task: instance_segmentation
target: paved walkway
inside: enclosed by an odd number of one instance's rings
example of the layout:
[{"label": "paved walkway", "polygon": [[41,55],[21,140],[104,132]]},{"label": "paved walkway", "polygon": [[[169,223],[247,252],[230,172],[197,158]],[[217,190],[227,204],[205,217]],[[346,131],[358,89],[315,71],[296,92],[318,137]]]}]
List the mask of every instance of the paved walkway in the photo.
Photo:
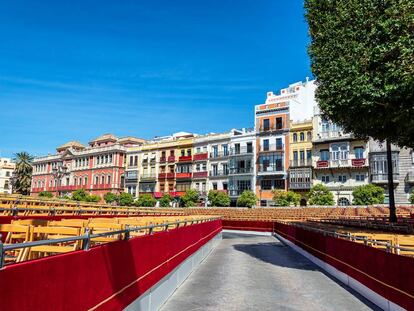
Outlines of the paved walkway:
[{"label": "paved walkway", "polygon": [[165,311],[214,310],[356,310],[379,310],[372,304],[345,286],[341,285],[321,271],[318,267],[302,256],[272,237],[223,233],[223,240],[201,265],[170,298],[161,310]]}]

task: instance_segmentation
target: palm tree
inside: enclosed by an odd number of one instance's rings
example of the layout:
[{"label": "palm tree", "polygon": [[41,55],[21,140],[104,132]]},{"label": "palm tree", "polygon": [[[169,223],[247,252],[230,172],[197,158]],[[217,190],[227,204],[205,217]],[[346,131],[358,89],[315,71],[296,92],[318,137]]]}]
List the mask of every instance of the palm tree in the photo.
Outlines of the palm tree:
[{"label": "palm tree", "polygon": [[20,194],[25,195],[29,195],[31,187],[32,169],[32,162],[34,157],[27,152],[23,151],[15,154],[14,156],[14,160],[16,164],[13,181],[13,191]]}]

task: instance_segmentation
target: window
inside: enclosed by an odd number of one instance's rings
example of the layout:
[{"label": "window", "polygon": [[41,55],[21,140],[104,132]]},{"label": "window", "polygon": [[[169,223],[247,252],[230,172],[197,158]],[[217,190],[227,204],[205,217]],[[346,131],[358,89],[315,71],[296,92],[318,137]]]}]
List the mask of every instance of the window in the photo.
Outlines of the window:
[{"label": "window", "polygon": [[296,163],[298,160],[298,151],[293,151],[293,158]]},{"label": "window", "polygon": [[305,139],[305,135],[302,131],[300,134],[300,141],[304,141]]},{"label": "window", "polygon": [[6,171],[6,177],[9,177],[10,176],[10,172],[8,171]]},{"label": "window", "polygon": [[268,139],[264,139],[263,142],[263,151],[268,151],[269,149],[269,141]]},{"label": "window", "polygon": [[276,129],[282,129],[283,127],[283,121],[282,117],[277,117],[276,120]]},{"label": "window", "polygon": [[276,149],[279,150],[283,149],[283,147],[282,138],[276,138]]},{"label": "window", "polygon": [[342,198],[344,197],[338,199],[338,205],[341,206],[349,206],[350,204],[349,200],[346,198]]},{"label": "window", "polygon": [[213,153],[212,151],[213,157],[218,157],[218,146],[216,145],[212,147],[213,149]]},{"label": "window", "polygon": [[356,147],[354,148],[355,158],[358,159],[363,159],[364,157],[364,148],[362,147]]},{"label": "window", "polygon": [[305,158],[305,151],[304,150],[300,150],[300,161],[303,162],[304,162]]},{"label": "window", "polygon": [[356,181],[364,182],[365,180],[365,175],[363,174],[356,174]]},{"label": "window", "polygon": [[307,140],[310,141],[312,140],[312,132],[308,131],[307,134]]},{"label": "window", "polygon": [[338,177],[338,181],[342,183],[344,183],[348,180],[347,179],[346,175],[339,175]]},{"label": "window", "polygon": [[332,144],[331,147],[331,152],[332,160],[344,160],[348,159],[348,144]]},{"label": "window", "polygon": [[107,184],[111,184],[111,175],[108,175],[107,178]]},{"label": "window", "polygon": [[328,161],[329,159],[329,150],[320,150],[320,160],[323,161]]},{"label": "window", "polygon": [[228,184],[225,182],[223,182],[222,186],[223,184],[223,190],[227,190],[228,188]]},{"label": "window", "polygon": [[329,130],[329,121],[325,119],[322,119],[321,124],[322,128],[322,132],[328,132]]},{"label": "window", "polygon": [[105,176],[101,176],[101,184],[105,184]]},{"label": "window", "polygon": [[297,142],[297,133],[293,133],[293,142]]},{"label": "window", "polygon": [[74,182],[75,187],[77,184],[77,178],[75,176],[73,180]]},{"label": "window", "polygon": [[270,129],[270,123],[269,119],[264,119],[263,122],[263,130],[265,131],[269,131]]},{"label": "window", "polygon": [[228,145],[227,144],[223,144],[222,147],[223,151],[223,155],[225,156],[228,155]]},{"label": "window", "polygon": [[253,151],[253,147],[252,142],[248,142],[247,145],[247,153],[252,153]]},{"label": "window", "polygon": [[99,182],[99,178],[97,175],[95,178],[95,184],[97,185]]},{"label": "window", "polygon": [[185,150],[183,148],[181,151],[181,156],[185,156]]},{"label": "window", "polygon": [[311,161],[312,157],[312,150],[306,150],[306,157],[308,161]]},{"label": "window", "polygon": [[133,166],[133,156],[130,156],[129,159],[129,165],[132,166]]},{"label": "window", "polygon": [[212,183],[213,190],[217,190],[217,183]]},{"label": "window", "polygon": [[323,183],[329,183],[329,175],[325,175],[321,176],[321,179]]},{"label": "window", "polygon": [[272,188],[272,180],[262,180],[261,183],[261,189],[264,190],[271,190]]},{"label": "window", "polygon": [[86,176],[84,179],[84,185],[87,185],[88,179]]},{"label": "window", "polygon": [[235,145],[235,154],[240,154],[240,144],[238,143],[236,144]]}]

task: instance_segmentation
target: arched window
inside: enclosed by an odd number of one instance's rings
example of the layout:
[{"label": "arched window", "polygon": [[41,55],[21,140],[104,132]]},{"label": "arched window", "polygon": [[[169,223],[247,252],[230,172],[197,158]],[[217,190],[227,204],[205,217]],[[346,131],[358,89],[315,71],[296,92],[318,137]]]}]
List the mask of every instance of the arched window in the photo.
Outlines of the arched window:
[{"label": "arched window", "polygon": [[105,177],[103,174],[101,177],[101,184],[105,184]]},{"label": "arched window", "polygon": [[300,135],[300,141],[304,141],[305,140],[305,136],[303,132],[301,132]]},{"label": "arched window", "polygon": [[88,179],[86,176],[84,179],[84,185],[87,185]]},{"label": "arched window", "polygon": [[108,175],[107,178],[107,184],[111,184],[111,175]]},{"label": "arched window", "polygon": [[307,140],[310,141],[312,140],[312,132],[308,131],[307,134]]},{"label": "arched window", "polygon": [[295,132],[293,135],[293,142],[297,142],[297,135]]},{"label": "arched window", "polygon": [[99,184],[99,176],[95,176],[95,183],[96,185]]},{"label": "arched window", "polygon": [[77,183],[77,178],[75,176],[73,180],[74,180],[74,184],[76,187]]},{"label": "arched window", "polygon": [[341,206],[349,206],[350,204],[349,200],[346,198],[342,197],[338,199],[338,205]]}]

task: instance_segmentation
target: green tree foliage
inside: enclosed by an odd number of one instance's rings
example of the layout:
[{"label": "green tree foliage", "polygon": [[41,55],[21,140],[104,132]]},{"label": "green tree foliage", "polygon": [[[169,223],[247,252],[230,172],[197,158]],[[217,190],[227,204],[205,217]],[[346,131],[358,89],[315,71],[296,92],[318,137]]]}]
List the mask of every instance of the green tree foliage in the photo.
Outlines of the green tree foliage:
[{"label": "green tree foliage", "polygon": [[85,189],[79,189],[72,192],[72,200],[78,201],[82,201],[86,202],[89,195],[86,191]]},{"label": "green tree foliage", "polygon": [[[313,73],[317,80],[318,87],[316,97],[320,107],[325,116],[343,127],[345,131],[364,137],[370,136],[381,141],[387,140],[400,146],[414,147],[414,1],[410,0],[305,0],[306,16],[308,21],[311,40],[309,51]],[[362,120],[356,122],[355,116],[363,116]]]},{"label": "green tree foliage", "polygon": [[198,204],[199,197],[198,193],[196,190],[192,189],[188,189],[185,193],[180,199],[181,205],[185,207],[189,207],[196,206],[197,202]]},{"label": "green tree foliage", "polygon": [[43,191],[39,192],[38,196],[40,197],[47,198],[52,198],[53,196],[53,194],[51,192],[47,191]]},{"label": "green tree foliage", "polygon": [[356,187],[353,192],[353,196],[354,198],[352,204],[355,205],[361,205],[382,204],[384,201],[384,190],[383,188],[376,185],[370,184],[366,185],[364,185]]},{"label": "green tree foliage", "polygon": [[273,193],[273,201],[274,199],[276,205],[279,206],[289,206],[293,205],[295,206],[299,205],[301,197],[300,194],[298,194],[292,191],[274,190]]},{"label": "green tree foliage", "polygon": [[414,188],[411,192],[409,199],[411,204],[414,204]]},{"label": "green tree foliage", "polygon": [[150,194],[143,194],[139,196],[139,197],[135,202],[134,204],[139,207],[154,207],[156,203],[156,199]]},{"label": "green tree foliage", "polygon": [[101,200],[100,196],[96,195],[87,195],[86,198],[86,202],[93,202],[97,203],[101,201]]},{"label": "green tree foliage", "polygon": [[237,206],[242,207],[246,207],[251,208],[256,205],[256,203],[258,199],[254,192],[249,190],[246,190],[238,197],[237,202]]},{"label": "green tree foliage", "polygon": [[32,165],[33,157],[28,153],[23,151],[15,154],[14,157],[14,162],[16,163],[16,167],[14,172],[15,176],[12,181],[13,182],[12,187],[14,193],[18,193],[24,195],[29,195],[31,187],[32,171],[33,170]]},{"label": "green tree foliage", "polygon": [[103,198],[106,203],[109,204],[114,203],[118,203],[119,199],[119,197],[115,194],[111,192],[109,192],[105,194]]},{"label": "green tree foliage", "polygon": [[129,193],[123,192],[121,192],[119,196],[119,205],[124,206],[129,206],[133,205],[134,201],[134,197]]},{"label": "green tree foliage", "polygon": [[326,205],[331,206],[329,205],[334,205],[334,199],[333,195],[324,184],[317,184],[311,187],[309,194],[309,204],[312,205]]},{"label": "green tree foliage", "polygon": [[230,198],[227,193],[226,193],[222,191],[212,190],[210,190],[208,194],[208,202],[209,200],[211,206],[216,207],[226,207],[230,206],[230,202],[231,202]]},{"label": "green tree foliage", "polygon": [[167,193],[163,195],[159,200],[159,206],[162,207],[170,207],[170,203],[171,203],[173,199],[172,196]]}]

